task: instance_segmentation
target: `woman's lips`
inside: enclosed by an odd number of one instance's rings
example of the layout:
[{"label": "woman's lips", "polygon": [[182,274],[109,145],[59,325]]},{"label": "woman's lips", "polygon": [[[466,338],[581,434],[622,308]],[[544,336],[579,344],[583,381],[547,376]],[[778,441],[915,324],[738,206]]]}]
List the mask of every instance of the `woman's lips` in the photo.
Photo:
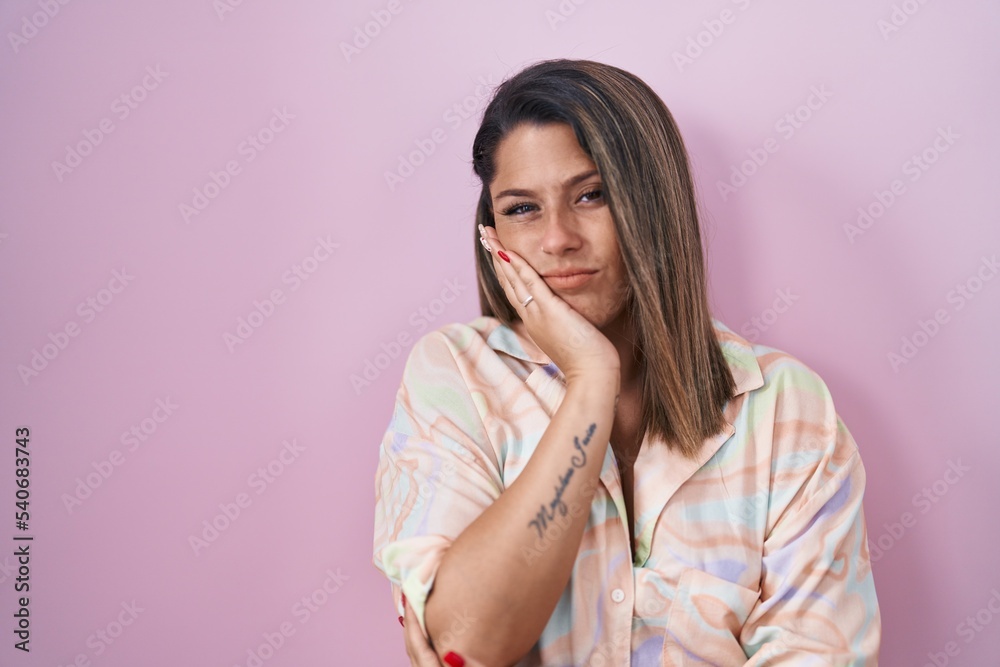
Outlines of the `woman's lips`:
[{"label": "woman's lips", "polygon": [[550,288],[565,290],[577,288],[586,284],[597,273],[595,272],[586,272],[574,274],[566,276],[549,276],[543,278]]}]

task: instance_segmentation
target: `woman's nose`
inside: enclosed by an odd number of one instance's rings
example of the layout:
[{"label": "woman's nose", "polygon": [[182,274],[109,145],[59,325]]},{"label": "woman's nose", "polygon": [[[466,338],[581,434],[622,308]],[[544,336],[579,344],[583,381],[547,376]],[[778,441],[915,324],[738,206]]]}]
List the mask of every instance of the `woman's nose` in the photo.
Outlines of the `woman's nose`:
[{"label": "woman's nose", "polygon": [[579,247],[582,241],[575,217],[572,212],[562,207],[550,208],[545,221],[541,247],[542,251],[554,255],[559,255]]}]

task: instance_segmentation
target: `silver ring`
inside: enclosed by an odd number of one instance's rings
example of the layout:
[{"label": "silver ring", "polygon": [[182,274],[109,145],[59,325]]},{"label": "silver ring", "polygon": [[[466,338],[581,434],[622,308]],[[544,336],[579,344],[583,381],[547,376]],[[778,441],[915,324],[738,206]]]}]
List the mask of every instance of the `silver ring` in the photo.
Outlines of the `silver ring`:
[{"label": "silver ring", "polygon": [[535,298],[531,295],[528,295],[526,299],[520,303],[524,307],[525,307]]}]

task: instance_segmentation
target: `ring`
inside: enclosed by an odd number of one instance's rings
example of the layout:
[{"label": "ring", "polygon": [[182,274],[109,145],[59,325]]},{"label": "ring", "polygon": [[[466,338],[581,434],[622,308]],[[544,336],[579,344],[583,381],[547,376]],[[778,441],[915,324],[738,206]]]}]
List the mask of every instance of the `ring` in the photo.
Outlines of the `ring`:
[{"label": "ring", "polygon": [[521,303],[522,306],[525,307],[535,298],[531,295],[527,295],[529,296],[523,301]]}]

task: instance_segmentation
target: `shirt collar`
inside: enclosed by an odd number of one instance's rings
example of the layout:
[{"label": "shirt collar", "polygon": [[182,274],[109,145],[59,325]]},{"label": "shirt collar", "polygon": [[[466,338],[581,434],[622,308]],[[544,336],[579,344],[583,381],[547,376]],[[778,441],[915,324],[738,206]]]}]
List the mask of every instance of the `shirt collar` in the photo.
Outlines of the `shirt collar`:
[{"label": "shirt collar", "polygon": [[[712,322],[723,353],[736,384],[736,396],[763,386],[763,376],[755,353],[750,343],[719,320],[713,317]],[[486,344],[493,349],[525,361],[544,366],[551,367],[550,375],[561,375],[557,368],[542,350],[529,339],[521,337],[510,327],[493,317],[481,316],[471,325],[486,333]]]}]

